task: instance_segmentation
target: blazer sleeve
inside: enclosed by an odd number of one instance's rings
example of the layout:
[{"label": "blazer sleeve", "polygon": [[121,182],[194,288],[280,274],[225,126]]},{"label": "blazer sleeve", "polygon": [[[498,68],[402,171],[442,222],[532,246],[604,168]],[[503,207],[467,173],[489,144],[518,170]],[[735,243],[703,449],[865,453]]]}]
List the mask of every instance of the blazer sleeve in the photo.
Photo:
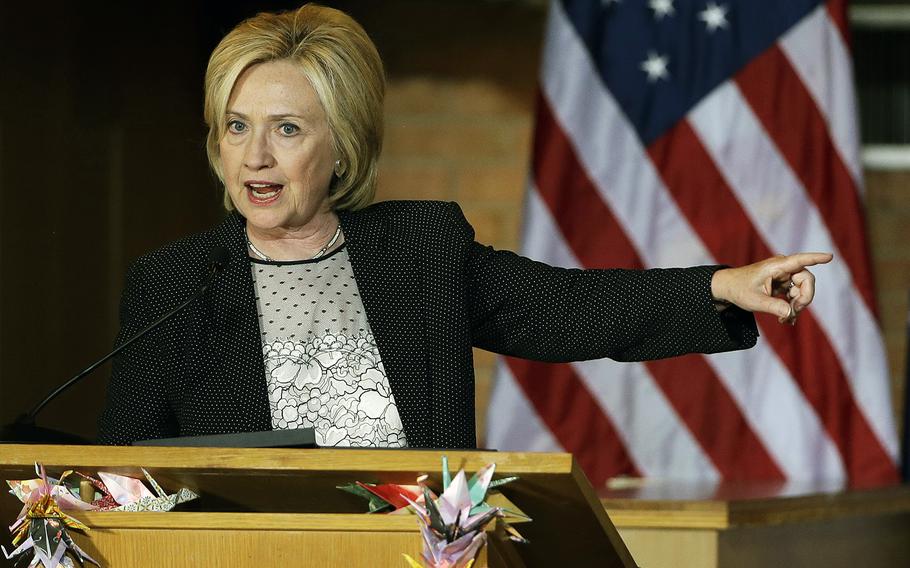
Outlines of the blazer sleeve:
[{"label": "blazer sleeve", "polygon": [[465,254],[469,312],[474,346],[502,354],[549,362],[568,362],[608,357],[620,361],[638,361],[658,359],[690,353],[713,353],[753,347],[758,333],[752,314],[733,306],[717,311],[711,293],[711,277],[721,266],[640,270],[614,269],[583,270],[552,267],[507,251],[501,251],[473,242],[473,231],[458,209],[457,216],[461,229],[470,240]]},{"label": "blazer sleeve", "polygon": [[[157,333],[153,331],[124,350],[113,360],[111,377],[105,407],[99,419],[98,444],[128,445],[135,440],[178,436],[178,427],[170,406],[164,381],[158,371],[163,356],[155,340]],[[119,345],[151,322],[155,314],[150,314],[144,287],[142,264],[141,259],[129,268],[120,305],[120,330],[115,344]]]}]

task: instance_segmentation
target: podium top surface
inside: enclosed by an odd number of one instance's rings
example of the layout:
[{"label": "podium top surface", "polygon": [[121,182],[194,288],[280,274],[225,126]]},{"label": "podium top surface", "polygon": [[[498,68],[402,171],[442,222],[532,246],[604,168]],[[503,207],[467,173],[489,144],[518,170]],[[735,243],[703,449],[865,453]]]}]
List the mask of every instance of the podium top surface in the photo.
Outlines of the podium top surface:
[{"label": "podium top surface", "polygon": [[567,474],[573,471],[572,454],[556,453],[522,453],[462,450],[336,449],[258,449],[166,447],[79,446],[0,444],[0,465],[5,471],[26,470],[33,473],[35,461],[49,467],[103,467],[113,472],[120,468],[132,469],[139,467],[179,470],[245,471],[243,470],[302,472],[313,471],[390,472],[415,471],[438,472],[441,466],[440,457],[446,454],[451,469],[455,471],[462,467],[469,473],[491,462],[496,463],[497,471],[514,475],[529,474]]}]

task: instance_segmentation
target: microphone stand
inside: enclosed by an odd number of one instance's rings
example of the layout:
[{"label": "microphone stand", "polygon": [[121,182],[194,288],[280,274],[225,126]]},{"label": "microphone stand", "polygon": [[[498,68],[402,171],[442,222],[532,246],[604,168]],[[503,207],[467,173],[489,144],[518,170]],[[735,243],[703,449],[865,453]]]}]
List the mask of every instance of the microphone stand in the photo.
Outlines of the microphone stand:
[{"label": "microphone stand", "polygon": [[227,263],[227,250],[221,246],[212,250],[209,256],[210,264],[210,271],[197,291],[186,300],[126,340],[109,353],[54,390],[28,412],[19,416],[13,423],[5,426],[0,434],[0,443],[43,443],[86,445],[94,443],[83,437],[69,433],[45,428],[36,425],[35,420],[36,416],[46,405],[72,386],[133,343],[153,330],[201,296],[209,289],[215,277]]}]

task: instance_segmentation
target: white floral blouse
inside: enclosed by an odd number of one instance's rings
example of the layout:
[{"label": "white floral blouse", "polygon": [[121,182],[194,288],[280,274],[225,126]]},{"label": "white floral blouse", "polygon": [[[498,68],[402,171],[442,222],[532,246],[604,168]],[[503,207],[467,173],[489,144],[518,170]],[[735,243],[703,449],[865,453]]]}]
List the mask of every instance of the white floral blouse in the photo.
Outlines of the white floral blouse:
[{"label": "white floral blouse", "polygon": [[406,447],[407,443],[400,418],[378,350],[365,315],[346,249],[342,246],[331,254],[313,261],[285,262],[269,262],[252,259],[252,266],[273,429],[314,427],[318,446],[389,447]]}]

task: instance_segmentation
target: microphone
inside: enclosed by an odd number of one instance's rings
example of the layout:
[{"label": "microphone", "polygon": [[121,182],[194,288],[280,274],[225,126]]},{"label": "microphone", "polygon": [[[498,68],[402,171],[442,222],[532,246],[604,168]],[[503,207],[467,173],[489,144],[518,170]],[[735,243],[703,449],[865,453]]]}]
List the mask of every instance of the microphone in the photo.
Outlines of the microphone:
[{"label": "microphone", "polygon": [[28,412],[18,417],[11,425],[7,425],[0,436],[0,442],[33,443],[90,444],[91,442],[79,436],[40,427],[35,424],[35,417],[46,405],[72,386],[133,343],[144,336],[181,311],[201,296],[209,289],[215,278],[228,265],[230,258],[229,250],[222,246],[216,246],[210,250],[208,257],[208,273],[196,292],[183,302],[135,334],[124,341],[109,353],[83,370],[53,391]]}]

